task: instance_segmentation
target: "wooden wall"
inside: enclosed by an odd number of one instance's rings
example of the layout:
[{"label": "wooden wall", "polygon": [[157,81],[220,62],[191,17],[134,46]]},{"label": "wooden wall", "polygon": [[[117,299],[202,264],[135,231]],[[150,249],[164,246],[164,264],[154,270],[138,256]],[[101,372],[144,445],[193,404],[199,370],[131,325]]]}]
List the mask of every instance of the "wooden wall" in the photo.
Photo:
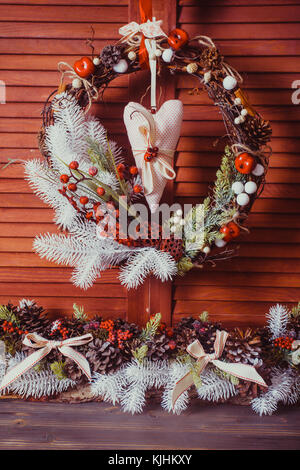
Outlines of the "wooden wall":
[{"label": "wooden wall", "polygon": [[[100,50],[107,44],[117,40],[119,27],[128,22],[128,0],[122,0],[37,0],[29,2],[18,0],[7,2],[0,0],[1,27],[0,32],[0,79],[6,83],[7,104],[0,106],[0,161],[5,164],[9,158],[31,158],[38,155],[36,134],[41,124],[40,112],[47,97],[57,86],[59,79],[57,63],[62,60],[72,64],[77,58],[91,53],[91,48],[86,43],[86,39],[91,37],[91,24],[95,31],[95,49]],[[32,194],[23,177],[22,165],[15,164],[1,173],[0,189],[1,193],[0,206],[0,302],[17,302],[19,298],[33,298],[48,309],[51,315],[70,314],[74,302],[83,305],[88,313],[104,313],[110,316],[125,316],[128,309],[126,291],[119,284],[116,270],[108,271],[88,292],[75,288],[69,281],[71,270],[40,259],[32,250],[33,237],[39,233],[57,231],[53,223],[53,211]],[[123,128],[121,119],[123,106],[128,100],[128,76],[114,82],[105,95],[106,106],[96,105],[95,110],[109,130],[119,142],[124,143]]]},{"label": "wooden wall", "polygon": [[[89,291],[81,291],[69,283],[70,270],[42,260],[32,252],[32,240],[35,235],[46,231],[55,232],[52,211],[33,195],[23,179],[22,166],[17,163],[0,173],[0,302],[15,301],[22,297],[34,298],[55,316],[71,312],[73,302],[84,305],[88,312],[145,320],[148,314],[161,309],[165,320],[176,322],[181,315],[196,314],[208,309],[214,318],[231,323],[262,323],[268,307],[277,302],[296,302],[300,298],[299,199],[300,162],[298,154],[300,107],[291,103],[291,83],[300,77],[300,0],[179,0],[176,19],[191,35],[202,34],[211,36],[232,65],[242,72],[250,99],[264,117],[271,120],[274,133],[272,144],[274,152],[263,196],[256,202],[249,220],[251,235],[240,240],[240,256],[234,260],[221,263],[214,270],[196,271],[170,285],[151,280],[142,288],[128,294],[118,283],[116,270],[108,271]],[[57,61],[63,60],[72,64],[75,59],[91,51],[84,41],[91,36],[90,25],[94,27],[96,51],[117,39],[119,26],[138,17],[136,0],[35,0],[28,3],[22,0],[0,1],[0,79],[6,83],[7,103],[0,106],[0,162],[5,164],[9,158],[31,158],[38,155],[36,135],[40,125],[40,114],[44,100],[58,83]],[[166,98],[176,96],[184,101],[184,119],[177,160],[177,180],[169,189],[181,203],[200,201],[214,179],[223,148],[212,149],[213,140],[224,133],[220,116],[203,93],[192,96],[188,92],[196,83],[185,76],[167,82]],[[137,85],[142,89],[144,81],[136,77],[122,77],[111,84],[105,95],[105,104],[97,104],[92,108],[120,144],[128,146],[124,128],[121,118],[124,105],[129,99],[140,100]],[[166,32],[175,24],[174,0],[154,0],[156,16],[163,17]]]},{"label": "wooden wall", "polygon": [[[300,77],[300,1],[261,0],[214,0],[208,1],[180,0],[178,23],[192,35],[203,34],[212,37],[230,64],[243,74],[244,86],[251,101],[263,117],[270,120],[273,128],[273,152],[264,192],[254,205],[248,221],[251,235],[239,238],[240,249],[238,258],[220,263],[213,270],[192,272],[183,279],[176,280],[174,290],[174,316],[175,322],[180,316],[190,313],[196,314],[204,310],[214,313],[218,318],[239,323],[261,323],[269,306],[277,302],[289,303],[298,301],[300,297],[300,279],[299,184],[300,180],[299,135],[300,106],[293,105],[291,99],[291,83]],[[184,76],[177,79],[177,95],[185,104],[184,123],[177,164],[176,197],[178,201],[194,202],[206,194],[208,186],[214,179],[216,170],[219,164],[223,143],[217,147],[219,151],[215,151],[212,145],[216,137],[224,135],[224,127],[217,109],[211,106],[205,93],[191,96],[188,89],[196,84]]]}]

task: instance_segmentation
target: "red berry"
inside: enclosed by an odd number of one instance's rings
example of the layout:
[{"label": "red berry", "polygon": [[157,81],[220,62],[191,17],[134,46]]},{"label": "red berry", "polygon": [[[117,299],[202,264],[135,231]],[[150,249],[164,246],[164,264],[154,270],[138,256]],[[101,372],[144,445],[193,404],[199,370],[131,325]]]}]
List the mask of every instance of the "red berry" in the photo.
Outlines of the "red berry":
[{"label": "red berry", "polygon": [[138,194],[142,192],[142,187],[139,185],[135,185],[133,188],[134,193]]},{"label": "red berry", "polygon": [[97,193],[99,196],[103,196],[105,193],[105,192],[104,188],[100,187],[97,188]]},{"label": "red berry", "polygon": [[74,69],[77,74],[78,75],[82,78],[86,78],[90,75],[94,73],[95,67],[95,66],[93,62],[90,58],[85,56],[78,60],[74,63]]},{"label": "red berry", "polygon": [[223,240],[227,242],[231,241],[234,238],[238,237],[240,233],[240,228],[233,222],[229,222],[227,225],[223,226],[220,228],[220,232],[224,235]]},{"label": "red berry", "polygon": [[75,183],[70,183],[68,186],[68,188],[70,191],[74,191],[73,192],[77,190],[77,185]]},{"label": "red berry", "polygon": [[171,48],[177,51],[178,50],[188,43],[189,39],[189,35],[186,31],[179,28],[176,28],[169,33],[168,39],[168,43]]},{"label": "red berry", "polygon": [[87,204],[89,202],[89,198],[85,196],[81,196],[80,199],[80,203],[83,205]]},{"label": "red berry", "polygon": [[122,163],[121,163],[117,165],[117,168],[118,172],[122,172],[120,173],[124,172],[125,168],[125,165]]},{"label": "red berry", "polygon": [[223,238],[223,240],[227,242],[231,241],[232,237],[230,230],[230,229],[227,225],[220,227],[220,232],[224,235]]},{"label": "red berry", "polygon": [[87,212],[85,216],[87,220],[90,220],[93,216],[93,212],[88,212],[88,214]]},{"label": "red berry", "polygon": [[60,177],[60,181],[64,183],[67,183],[69,180],[69,176],[66,174],[62,174]]},{"label": "red berry", "polygon": [[242,153],[235,158],[235,166],[238,172],[242,174],[250,174],[254,167],[256,162],[253,156],[246,152]]},{"label": "red berry", "polygon": [[69,164],[69,168],[73,170],[77,170],[79,166],[79,163],[77,161],[73,161]]},{"label": "red berry", "polygon": [[138,168],[135,166],[131,166],[129,170],[130,172],[130,174],[135,175],[138,173]]},{"label": "red berry", "polygon": [[91,176],[95,176],[98,172],[98,169],[95,167],[90,167],[88,171]]},{"label": "red berry", "polygon": [[230,233],[232,238],[234,238],[238,237],[240,233],[240,229],[237,224],[232,221],[227,224],[228,228],[229,226]]},{"label": "red berry", "polygon": [[152,153],[150,153],[147,151],[144,156],[144,160],[147,162],[150,162],[151,161],[153,156]]},{"label": "red berry", "polygon": [[169,341],[168,345],[171,350],[174,350],[176,348],[176,344],[175,341],[171,340],[172,341]]}]

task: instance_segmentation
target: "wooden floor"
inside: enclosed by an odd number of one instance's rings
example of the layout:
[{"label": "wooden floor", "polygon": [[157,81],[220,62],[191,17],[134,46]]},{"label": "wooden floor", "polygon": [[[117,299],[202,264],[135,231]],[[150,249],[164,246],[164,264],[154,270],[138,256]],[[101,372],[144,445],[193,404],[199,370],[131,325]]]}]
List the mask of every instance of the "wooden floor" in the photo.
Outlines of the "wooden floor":
[{"label": "wooden floor", "polygon": [[253,413],[250,407],[224,404],[213,406],[202,406],[196,403],[184,414],[177,416],[166,413],[156,404],[150,405],[143,414],[133,416],[121,412],[119,408],[103,403],[62,404],[55,403],[28,402],[20,400],[0,400],[0,449],[53,450],[76,450],[131,449],[139,450],[150,449],[160,450],[173,449],[217,449],[242,450],[269,449],[300,449],[300,407],[281,408],[274,416],[260,417]]}]

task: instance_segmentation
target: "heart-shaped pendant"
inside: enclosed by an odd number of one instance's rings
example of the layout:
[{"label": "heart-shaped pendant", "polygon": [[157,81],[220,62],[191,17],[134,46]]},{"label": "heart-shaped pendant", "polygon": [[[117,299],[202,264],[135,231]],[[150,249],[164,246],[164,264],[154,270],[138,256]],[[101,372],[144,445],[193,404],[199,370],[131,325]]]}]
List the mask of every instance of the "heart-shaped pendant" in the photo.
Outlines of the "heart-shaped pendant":
[{"label": "heart-shaped pendant", "polygon": [[165,102],[155,114],[151,114],[146,108],[138,103],[131,102],[127,104],[124,110],[124,121],[136,164],[142,179],[145,195],[147,201],[151,212],[155,212],[158,206],[164,190],[167,181],[175,178],[176,174],[173,168],[173,164],[174,154],[180,134],[183,112],[183,106],[181,100],[170,100]]}]

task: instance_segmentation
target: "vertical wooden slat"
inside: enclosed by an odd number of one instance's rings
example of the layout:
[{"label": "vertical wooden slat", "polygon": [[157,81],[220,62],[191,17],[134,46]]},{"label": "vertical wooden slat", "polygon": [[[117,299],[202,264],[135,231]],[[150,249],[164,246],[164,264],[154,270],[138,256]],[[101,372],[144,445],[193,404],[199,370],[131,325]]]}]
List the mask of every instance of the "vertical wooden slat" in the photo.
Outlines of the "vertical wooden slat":
[{"label": "vertical wooden slat", "polygon": [[[128,318],[139,323],[145,323],[151,314],[159,312],[162,314],[162,320],[168,324],[171,324],[172,310],[172,282],[166,282],[164,283],[150,276],[143,285],[136,290],[128,292]],[[167,33],[176,26],[176,0],[153,0],[153,16],[163,20],[163,29]],[[135,101],[139,101],[149,83],[150,75],[148,71],[144,71],[139,73],[137,77],[130,77],[129,82],[129,95],[131,100]],[[159,106],[165,101],[175,97],[175,81],[167,72],[163,74],[158,83],[158,94],[161,93]],[[139,21],[138,0],[130,0],[129,5],[129,21]],[[173,182],[167,184],[162,200],[162,202],[170,203],[173,199]],[[149,97],[147,102],[145,99],[144,106],[149,105]]]}]

